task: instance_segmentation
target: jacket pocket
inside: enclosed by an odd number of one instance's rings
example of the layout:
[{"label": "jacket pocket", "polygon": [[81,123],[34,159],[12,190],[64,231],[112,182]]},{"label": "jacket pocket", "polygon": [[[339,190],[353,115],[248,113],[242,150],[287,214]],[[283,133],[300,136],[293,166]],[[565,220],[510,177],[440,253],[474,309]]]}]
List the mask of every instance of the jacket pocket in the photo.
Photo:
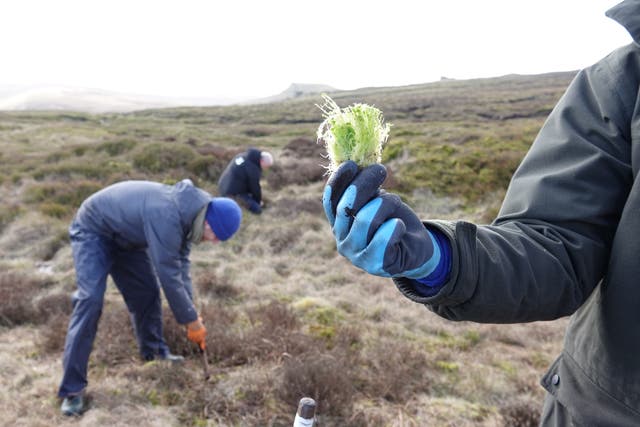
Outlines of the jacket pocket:
[{"label": "jacket pocket", "polygon": [[637,427],[640,423],[640,413],[621,402],[597,384],[594,380],[587,376],[574,359],[568,353],[564,352],[556,360],[541,380],[541,385],[563,405],[576,424],[582,426],[603,426],[614,425],[618,427]]}]

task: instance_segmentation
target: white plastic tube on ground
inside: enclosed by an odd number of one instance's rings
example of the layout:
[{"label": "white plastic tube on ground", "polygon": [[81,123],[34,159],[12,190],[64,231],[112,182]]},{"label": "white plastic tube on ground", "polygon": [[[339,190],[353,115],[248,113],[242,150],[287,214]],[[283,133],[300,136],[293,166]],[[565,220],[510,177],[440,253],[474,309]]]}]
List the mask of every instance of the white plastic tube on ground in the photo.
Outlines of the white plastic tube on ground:
[{"label": "white plastic tube on ground", "polygon": [[307,397],[303,397],[300,401],[298,407],[296,415],[294,420],[293,427],[313,427],[315,419],[316,403],[314,399]]}]

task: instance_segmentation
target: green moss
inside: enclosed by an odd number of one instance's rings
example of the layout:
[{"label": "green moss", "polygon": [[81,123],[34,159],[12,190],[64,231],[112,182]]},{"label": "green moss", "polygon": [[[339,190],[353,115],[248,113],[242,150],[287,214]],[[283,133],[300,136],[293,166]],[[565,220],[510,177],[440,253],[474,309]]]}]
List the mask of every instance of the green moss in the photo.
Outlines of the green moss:
[{"label": "green moss", "polygon": [[152,389],[148,391],[146,395],[147,399],[152,406],[157,406],[161,404],[161,399],[158,392],[156,390]]},{"label": "green moss", "polygon": [[517,368],[511,362],[507,361],[495,361],[495,366],[499,368],[502,371],[506,373],[508,377],[514,378],[517,377]]},{"label": "green moss", "polygon": [[359,166],[364,167],[381,161],[382,147],[386,141],[390,130],[390,125],[384,123],[382,112],[378,109],[370,105],[357,103],[342,109],[328,96],[324,95],[325,104],[319,107],[323,112],[325,119],[318,128],[317,135],[319,140],[325,142],[330,161],[329,170],[334,171],[338,165],[348,160],[352,160]]},{"label": "green moss", "polygon": [[532,365],[533,366],[538,369],[543,369],[549,366],[550,362],[550,359],[548,355],[540,352],[536,351],[529,356],[529,360]]},{"label": "green moss", "polygon": [[433,351],[444,348],[447,348],[458,351],[469,351],[481,341],[481,337],[479,333],[475,331],[468,331],[460,335],[453,335],[445,331],[439,331],[437,334],[425,337],[422,341],[423,341],[428,351]]},{"label": "green moss", "polygon": [[436,363],[436,367],[441,370],[447,373],[457,373],[459,370],[459,364],[454,362],[446,361],[437,361]]},{"label": "green moss", "polygon": [[476,345],[480,342],[481,338],[480,334],[476,331],[468,331],[463,334],[464,340],[469,344],[469,348]]},{"label": "green moss", "polygon": [[330,343],[336,336],[341,324],[344,320],[344,314],[340,309],[322,304],[322,302],[312,298],[303,298],[293,303],[294,309],[302,311],[304,321],[307,325],[308,330],[310,335],[326,340]]},{"label": "green moss", "polygon": [[320,324],[325,325],[334,325],[341,321],[344,317],[341,312],[337,309],[332,307],[317,307],[308,313],[308,315]]},{"label": "green moss", "polygon": [[315,337],[330,341],[336,336],[336,331],[335,327],[331,326],[317,324],[313,324],[308,327],[309,334]]},{"label": "green moss", "polygon": [[322,305],[321,301],[315,298],[309,297],[303,297],[294,302],[293,307],[298,310],[305,312],[314,308]]}]

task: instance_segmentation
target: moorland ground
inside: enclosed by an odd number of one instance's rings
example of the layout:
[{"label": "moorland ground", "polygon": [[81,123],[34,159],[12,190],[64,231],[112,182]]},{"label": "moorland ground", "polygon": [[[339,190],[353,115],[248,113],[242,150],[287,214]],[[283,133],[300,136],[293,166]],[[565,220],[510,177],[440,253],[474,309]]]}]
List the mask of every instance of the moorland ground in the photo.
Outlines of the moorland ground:
[{"label": "moorland ground", "polygon": [[[0,424],[15,426],[86,425],[193,426],[291,426],[298,399],[308,395],[318,400],[318,426],[536,426],[543,395],[538,379],[559,352],[566,320],[509,325],[485,325],[469,322],[448,322],[399,294],[390,280],[369,276],[339,257],[320,203],[324,179],[324,148],[315,142],[315,131],[322,120],[319,94],[272,104],[201,108],[185,108],[96,115],[71,112],[0,112],[0,375]],[[90,364],[88,391],[92,408],[81,419],[66,419],[59,414],[59,403],[55,395],[61,372],[61,354],[75,283],[66,227],[83,198],[106,185],[123,179],[148,179],[171,183],[187,177],[214,195],[218,176],[232,155],[252,146],[273,151],[277,163],[262,177],[267,206],[261,217],[245,213],[242,228],[234,239],[218,246],[203,244],[194,248],[191,259],[196,303],[210,332],[208,342],[211,379],[203,381],[201,358],[165,308],[165,335],[172,350],[188,357],[185,364],[176,366],[140,361],[123,300],[111,282]],[[489,222],[496,216],[510,177],[574,73],[557,73],[533,76],[518,76],[330,93],[342,107],[360,101],[378,106],[393,127],[383,153],[383,161],[391,173],[384,187],[399,194],[423,217]]]}]

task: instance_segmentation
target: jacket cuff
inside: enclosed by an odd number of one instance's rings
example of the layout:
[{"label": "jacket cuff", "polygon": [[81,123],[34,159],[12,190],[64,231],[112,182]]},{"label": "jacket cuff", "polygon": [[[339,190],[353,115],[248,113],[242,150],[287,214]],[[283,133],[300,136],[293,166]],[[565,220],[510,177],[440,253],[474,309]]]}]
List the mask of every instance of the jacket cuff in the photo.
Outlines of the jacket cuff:
[{"label": "jacket cuff", "polygon": [[396,286],[403,295],[414,302],[434,306],[453,306],[468,300],[475,290],[475,281],[470,278],[476,277],[475,254],[470,253],[469,245],[463,242],[467,241],[475,243],[476,235],[476,225],[462,221],[456,222],[433,220],[423,222],[427,228],[436,230],[448,239],[451,250],[450,258],[451,266],[447,280],[432,294],[422,295],[417,288],[419,283],[412,279],[400,277],[392,279]]},{"label": "jacket cuff", "polygon": [[439,255],[437,266],[430,274],[422,278],[414,279],[419,284],[417,290],[424,296],[431,296],[435,294],[447,280],[451,269],[451,245],[448,237],[438,230],[434,228],[425,227],[436,243]]}]

